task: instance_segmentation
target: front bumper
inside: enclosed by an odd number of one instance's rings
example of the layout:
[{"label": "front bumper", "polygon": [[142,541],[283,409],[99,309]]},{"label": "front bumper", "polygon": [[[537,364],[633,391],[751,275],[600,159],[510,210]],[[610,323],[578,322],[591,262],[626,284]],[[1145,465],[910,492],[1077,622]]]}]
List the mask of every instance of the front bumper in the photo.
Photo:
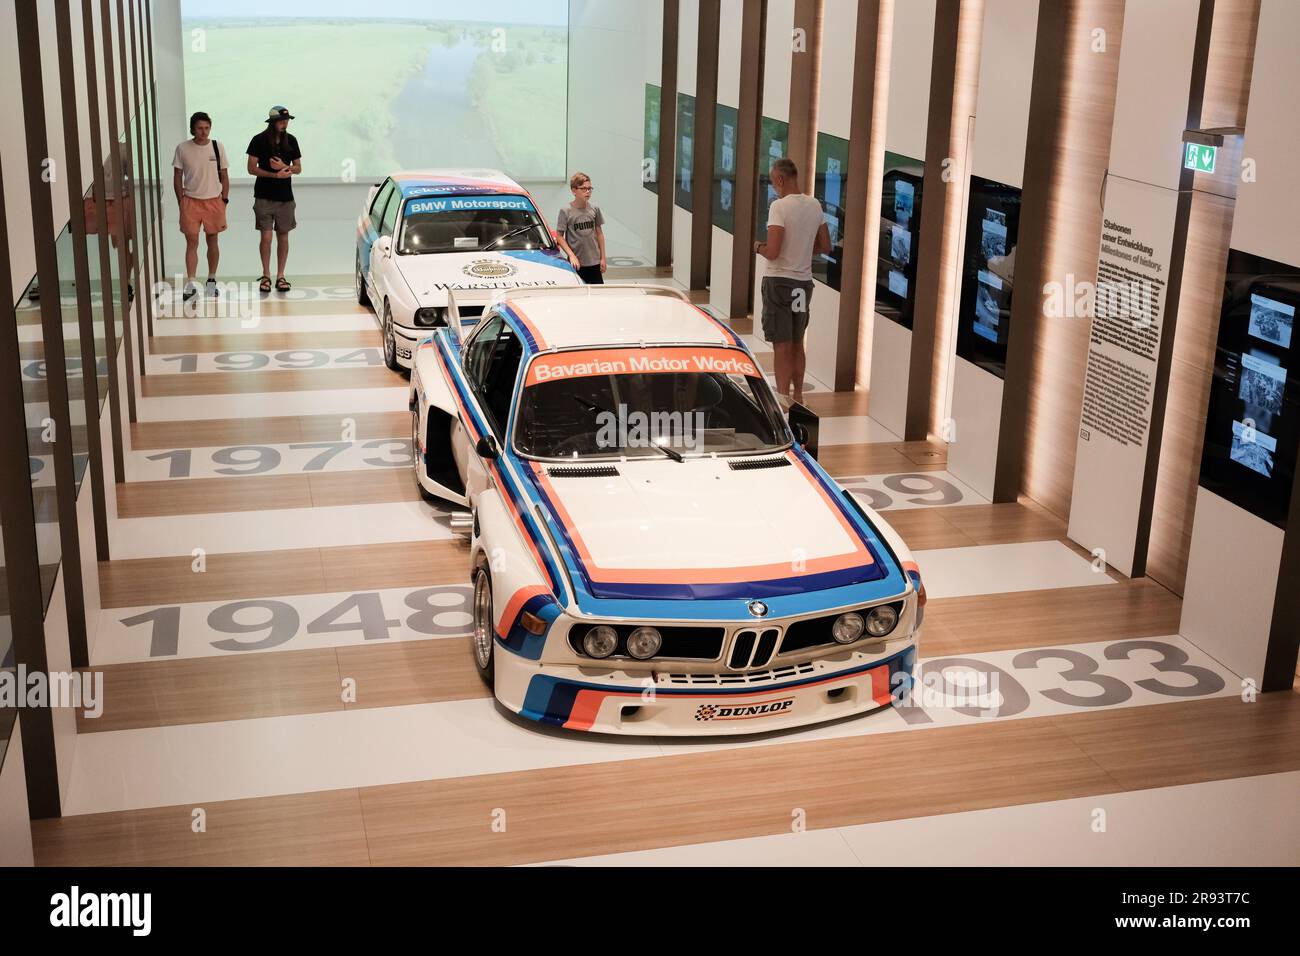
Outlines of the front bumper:
[{"label": "front bumper", "polygon": [[617,734],[691,736],[748,734],[818,723],[885,707],[910,690],[916,659],[915,635],[890,642],[883,652],[847,651],[828,657],[746,674],[673,674],[665,672],[637,675],[615,670],[600,674],[595,667],[542,664],[499,652],[496,656],[495,692],[498,699],[510,709],[533,720],[575,730]]},{"label": "front bumper", "polygon": [[431,336],[435,329],[409,329],[394,323],[393,327],[397,361],[401,365],[406,368],[411,368],[413,364],[413,357],[417,345]]}]

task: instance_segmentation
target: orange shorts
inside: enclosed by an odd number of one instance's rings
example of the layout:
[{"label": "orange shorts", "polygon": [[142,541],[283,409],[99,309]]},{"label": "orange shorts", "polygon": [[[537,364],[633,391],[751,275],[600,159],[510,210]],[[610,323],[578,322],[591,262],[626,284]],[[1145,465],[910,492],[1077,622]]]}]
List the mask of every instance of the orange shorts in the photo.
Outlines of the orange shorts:
[{"label": "orange shorts", "polygon": [[183,196],[180,207],[179,219],[181,232],[189,237],[197,237],[201,227],[210,236],[227,229],[226,206],[220,196],[208,199],[197,199]]}]

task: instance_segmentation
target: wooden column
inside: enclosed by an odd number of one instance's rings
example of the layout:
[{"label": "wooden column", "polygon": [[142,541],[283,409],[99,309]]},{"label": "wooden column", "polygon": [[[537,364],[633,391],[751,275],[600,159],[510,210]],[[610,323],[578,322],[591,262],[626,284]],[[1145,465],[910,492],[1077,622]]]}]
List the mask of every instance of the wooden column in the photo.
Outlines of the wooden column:
[{"label": "wooden column", "polygon": [[753,250],[758,181],[758,141],[763,105],[763,84],[765,64],[767,0],[743,0],[741,31],[740,85],[737,139],[737,160],[730,299],[730,317],[743,317],[749,314],[749,298],[754,279],[755,261]]},{"label": "wooden column", "polygon": [[656,212],[656,267],[663,269],[672,268],[672,231],[674,206],[678,55],[680,10],[680,0],[663,0],[663,19],[661,53],[661,89],[657,179],[658,185]]},{"label": "wooden column", "polygon": [[959,293],[958,279],[965,187],[969,174],[966,164],[969,121],[974,109],[983,13],[983,0],[937,0],[925,161],[925,200],[922,211],[917,274],[917,286],[904,439],[925,440],[936,426],[941,391],[952,359],[947,324]]},{"label": "wooden column", "polygon": [[823,19],[823,0],[796,0],[792,44],[789,117],[788,155],[796,164],[804,192],[811,196],[815,181],[816,140],[818,121]]},{"label": "wooden column", "polygon": [[[852,91],[843,253],[835,378],[833,386],[837,391],[852,391],[857,385],[860,336],[870,335],[870,324],[863,330],[863,299],[874,301],[874,296],[864,293],[864,280],[874,279],[874,270],[866,260],[868,249],[875,250],[875,230],[870,226],[878,221],[879,187],[883,175],[883,154],[873,133],[875,126],[880,44],[889,44],[889,17],[882,14],[882,0],[858,0]],[[814,181],[810,170],[808,182]]]},{"label": "wooden column", "polygon": [[692,166],[692,197],[690,275],[689,288],[706,289],[710,280],[712,230],[712,207],[714,184],[714,142],[716,119],[720,17],[721,0],[699,0],[699,15],[697,37],[696,95],[694,121],[694,150]]}]

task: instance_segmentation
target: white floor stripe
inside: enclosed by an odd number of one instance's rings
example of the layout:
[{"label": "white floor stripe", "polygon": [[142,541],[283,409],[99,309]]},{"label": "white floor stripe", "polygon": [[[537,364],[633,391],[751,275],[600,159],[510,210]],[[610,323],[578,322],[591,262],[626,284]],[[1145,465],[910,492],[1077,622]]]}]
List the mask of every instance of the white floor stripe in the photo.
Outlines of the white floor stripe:
[{"label": "white floor stripe", "polygon": [[155,336],[203,334],[296,332],[347,330],[373,330],[378,338],[378,326],[373,314],[334,314],[268,315],[182,318],[155,320]]},{"label": "white floor stripe", "polygon": [[[1096,705],[1069,703],[1062,691],[1084,698],[1106,693],[1114,706],[1142,706],[1201,697],[1238,695],[1237,679],[1177,636],[1158,639],[1152,649],[1137,648],[1133,642],[1103,642],[1065,647],[1074,659],[1046,658],[1033,663],[1013,651],[967,656],[986,675],[981,706],[1003,707],[1015,713],[963,713],[952,708],[978,699],[977,689],[958,691],[972,664],[944,664],[941,670],[952,683],[947,701],[930,692],[905,714],[897,708],[817,727],[734,740],[604,737],[566,732],[504,715],[491,700],[483,699],[83,734],[79,736],[67,805],[69,813],[87,813],[395,783],[656,756],[915,730],[993,720],[1026,718],[1099,709]],[[1085,679],[1067,681],[1059,674],[1071,665],[1110,678],[1104,685]]]},{"label": "white floor stripe", "polygon": [[867,416],[832,416],[820,418],[818,425],[818,447],[831,445],[893,442],[901,442],[902,438],[875,420]]},{"label": "white floor stripe", "polygon": [[139,421],[161,421],[272,417],[276,416],[338,414],[341,420],[353,414],[367,412],[408,410],[408,390],[405,385],[390,387],[217,395],[198,395],[142,398],[137,403]]},{"label": "white floor stripe", "polygon": [[452,533],[434,520],[435,510],[421,500],[390,503],[119,519],[114,540],[114,559],[125,559],[187,555],[200,548],[209,554],[233,552],[326,547],[451,539]]},{"label": "white floor stripe", "polygon": [[[555,861],[543,865],[626,866],[1147,866],[1156,861],[1163,866],[1293,866],[1300,857],[1300,818],[1294,798],[1300,790],[1300,772],[1288,772],[1096,796],[752,838]],[[1105,812],[1105,831],[1096,829],[1097,810]]]},{"label": "white floor stripe", "polygon": [[915,551],[914,556],[921,571],[928,595],[931,599],[973,595],[1080,586],[1107,585],[1115,583],[1103,570],[1094,570],[1092,564],[1061,542],[1053,540]]},{"label": "white floor stripe", "polygon": [[368,591],[303,594],[267,598],[101,609],[92,656],[92,666],[160,660],[239,655],[461,637],[470,634],[472,588],[467,584],[444,584],[418,588],[394,588]]},{"label": "white floor stripe", "polygon": [[383,365],[381,345],[337,348],[298,348],[268,351],[238,350],[204,353],[162,353],[147,358],[149,374],[183,374],[207,372],[239,372],[293,370],[321,368],[353,368],[378,367]]},{"label": "white floor stripe", "polygon": [[126,459],[127,481],[182,480],[190,478],[228,477],[372,470],[410,469],[412,465],[410,437],[392,437],[350,441],[324,441],[142,450],[128,452]]},{"label": "white floor stripe", "polygon": [[75,814],[335,789],[658,756],[660,750],[653,739],[628,741],[526,731],[497,712],[492,702],[483,699],[438,703],[80,735],[66,811]]}]

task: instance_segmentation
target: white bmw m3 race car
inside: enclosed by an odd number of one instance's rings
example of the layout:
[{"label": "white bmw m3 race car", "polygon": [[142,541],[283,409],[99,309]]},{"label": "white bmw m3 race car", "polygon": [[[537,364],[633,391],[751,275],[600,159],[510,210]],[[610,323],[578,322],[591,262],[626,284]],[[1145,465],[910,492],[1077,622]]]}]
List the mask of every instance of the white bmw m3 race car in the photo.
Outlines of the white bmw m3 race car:
[{"label": "white bmw m3 race car", "polygon": [[497,170],[427,170],[397,173],[371,187],[357,223],[356,291],[359,304],[373,306],[382,334],[384,360],[390,369],[410,368],[414,346],[447,320],[447,301],[450,291],[461,292],[462,319],[475,319],[490,297],[501,290],[542,286],[573,286],[582,284],[526,190]]},{"label": "white bmw m3 race car", "polygon": [[600,285],[576,290],[526,290],[498,295],[471,331],[454,321],[418,346],[410,381],[416,479],[424,491],[472,509],[473,654],[478,669],[504,707],[533,720],[578,730],[623,734],[700,735],[750,733],[817,722],[887,706],[911,688],[925,597],[919,571],[898,534],[826,475],[787,422],[755,359],[738,336],[672,290]]}]

